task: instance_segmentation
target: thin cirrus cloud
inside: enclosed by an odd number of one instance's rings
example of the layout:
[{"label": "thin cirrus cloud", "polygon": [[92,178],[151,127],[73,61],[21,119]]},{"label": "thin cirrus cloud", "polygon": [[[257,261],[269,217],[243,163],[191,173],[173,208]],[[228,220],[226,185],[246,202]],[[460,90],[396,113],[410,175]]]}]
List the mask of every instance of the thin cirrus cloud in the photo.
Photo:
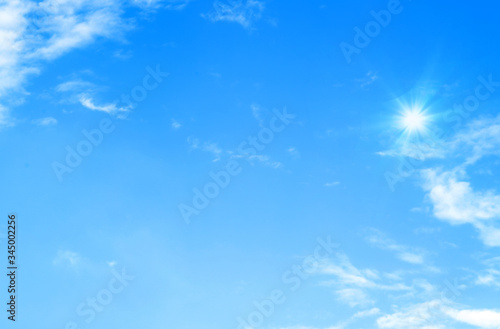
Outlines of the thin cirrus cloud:
[{"label": "thin cirrus cloud", "polygon": [[101,111],[110,114],[115,114],[121,112],[126,112],[130,110],[126,108],[119,107],[114,103],[107,104],[103,105],[96,105],[91,97],[87,95],[81,95],[80,97],[80,101],[81,105],[91,110],[96,111]]},{"label": "thin cirrus cloud", "polygon": [[[226,156],[237,161],[242,160],[246,160],[251,165],[260,164],[260,165],[274,169],[279,169],[283,167],[283,163],[274,160],[268,155],[243,152],[238,149],[240,148],[232,149],[227,149],[225,150],[216,143],[212,142],[204,142],[197,138],[190,136],[187,141],[191,149],[207,152],[213,155],[213,162],[217,162],[221,160],[223,156]],[[259,126],[263,126],[265,114],[265,109],[255,103],[250,106],[254,119],[259,122]],[[295,151],[297,156],[299,155],[298,151],[294,148],[291,148],[292,151]],[[176,128],[174,125],[176,121],[173,121],[172,125],[175,130]],[[287,150],[291,155],[290,149]]]},{"label": "thin cirrus cloud", "polygon": [[64,92],[81,91],[81,90],[93,88],[94,86],[92,83],[85,81],[77,79],[73,80],[70,80],[60,84],[56,86],[55,90],[58,92]]},{"label": "thin cirrus cloud", "polygon": [[500,257],[493,257],[483,262],[486,268],[476,273],[476,278],[474,283],[478,286],[486,286],[491,287],[500,288]]},{"label": "thin cirrus cloud", "polygon": [[163,8],[175,10],[180,10],[186,7],[192,0],[131,0],[132,4],[133,4],[142,8],[150,9]]},{"label": "thin cirrus cloud", "polygon": [[478,275],[475,284],[478,285],[491,286],[495,287],[500,288],[500,270],[494,269],[487,269],[482,273]]},{"label": "thin cirrus cloud", "polygon": [[32,121],[35,125],[42,126],[46,126],[57,125],[58,122],[57,119],[56,119],[52,117],[47,117],[38,119]]},{"label": "thin cirrus cloud", "polygon": [[[372,316],[378,316],[375,321],[376,327],[382,329],[397,329],[401,328],[414,329],[442,329],[464,325],[469,325],[477,328],[490,329],[497,329],[500,324],[500,311],[493,309],[474,309],[464,305],[456,303],[440,293],[440,289],[424,280],[418,279],[412,279],[412,285],[408,286],[400,282],[400,277],[387,280],[388,276],[375,270],[369,269],[360,269],[354,266],[346,255],[342,253],[337,253],[334,258],[321,261],[310,274],[335,277],[333,280],[323,281],[321,285],[335,288],[335,294],[338,300],[354,308],[365,308],[369,306],[372,308],[359,311],[350,318],[332,327],[338,329],[348,327],[355,319]],[[383,312],[377,307],[370,306],[378,302],[374,291],[392,292],[392,296],[399,304],[403,303],[404,307],[394,306],[393,312]],[[484,281],[476,284],[489,284],[495,281],[483,277]],[[424,299],[416,303],[414,299],[419,297]],[[496,275],[497,273],[488,272],[489,274]],[[404,304],[404,300],[412,302]],[[416,294],[419,290],[424,293]]]},{"label": "thin cirrus cloud", "polygon": [[368,233],[365,239],[374,246],[378,248],[395,252],[398,258],[403,261],[408,263],[422,265],[425,261],[425,259],[423,251],[419,250],[402,245],[398,244],[394,241],[388,238],[381,232],[375,229],[367,229]]},{"label": "thin cirrus cloud", "polygon": [[265,155],[257,154],[242,154],[235,151],[222,149],[217,143],[211,142],[202,142],[197,138],[190,136],[187,140],[188,144],[190,145],[190,149],[202,151],[211,154],[213,158],[211,162],[220,162],[224,155],[227,155],[229,158],[238,160],[241,159],[248,161],[248,163],[252,164],[258,163],[266,167],[277,169],[281,168],[283,165],[281,162],[272,160],[269,156]]},{"label": "thin cirrus cloud", "polygon": [[181,128],[182,126],[182,124],[176,120],[174,119],[171,120],[171,125],[173,129],[177,130]]},{"label": "thin cirrus cloud", "polygon": [[127,7],[136,6],[143,8],[158,6],[170,9],[181,9],[190,1],[160,1],[146,0],[142,1],[94,0],[80,0],[76,1],[62,0],[45,0],[40,2],[32,1],[9,0],[0,2],[0,125],[8,125],[14,123],[9,114],[9,104],[14,103],[11,98],[13,93],[20,95],[27,94],[23,87],[31,75],[39,74],[42,63],[54,60],[75,49],[86,47],[98,39],[107,39],[124,40],[124,33],[134,28],[132,21],[124,17],[123,13]]},{"label": "thin cirrus cloud", "polygon": [[310,274],[320,275],[328,279],[321,281],[322,286],[332,287],[338,300],[352,307],[365,306],[375,303],[375,300],[370,295],[376,291],[387,291],[407,293],[413,291],[414,288],[401,282],[394,282],[393,279],[381,276],[378,271],[371,269],[360,269],[353,265],[347,255],[339,251],[332,259],[322,260]]},{"label": "thin cirrus cloud", "polygon": [[282,168],[283,164],[281,162],[272,160],[270,156],[259,154],[251,154],[238,152],[237,150],[225,150],[220,147],[217,143],[211,142],[204,142],[197,138],[191,136],[186,138],[191,150],[197,150],[209,153],[213,156],[212,162],[217,162],[221,160],[224,155],[226,155],[232,159],[238,160],[242,159],[253,165],[257,163],[261,165],[275,169]]},{"label": "thin cirrus cloud", "polygon": [[210,13],[201,15],[213,22],[219,22],[221,21],[238,23],[245,28],[250,28],[254,22],[260,19],[265,8],[264,2],[255,0],[247,0],[243,1],[231,1],[227,2],[217,1],[213,3],[213,9]]},{"label": "thin cirrus cloud", "polygon": [[399,310],[391,314],[384,315],[378,318],[376,321],[378,328],[385,329],[398,329],[402,328],[409,329],[420,329],[424,328],[429,329],[445,329],[447,324],[449,323],[449,319],[443,318],[442,308],[446,302],[441,300],[433,300],[409,306],[401,310]]},{"label": "thin cirrus cloud", "polygon": [[78,266],[81,262],[81,258],[79,254],[75,252],[68,250],[59,250],[56,256],[53,261],[53,264],[57,266],[65,266],[74,267]]},{"label": "thin cirrus cloud", "polygon": [[202,142],[197,138],[190,136],[187,140],[189,144],[191,149],[195,150],[199,150],[213,154],[213,158],[212,162],[216,162],[220,161],[223,151],[216,143],[210,142]]}]

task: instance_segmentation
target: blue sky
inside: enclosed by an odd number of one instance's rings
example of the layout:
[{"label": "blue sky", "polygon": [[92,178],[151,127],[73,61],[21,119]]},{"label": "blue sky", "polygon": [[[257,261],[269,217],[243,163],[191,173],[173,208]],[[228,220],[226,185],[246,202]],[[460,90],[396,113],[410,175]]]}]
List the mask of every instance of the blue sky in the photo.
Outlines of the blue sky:
[{"label": "blue sky", "polygon": [[[500,68],[498,64],[498,3],[474,4],[453,1],[288,1],[246,0],[236,1],[166,0],[0,1],[0,128],[2,152],[0,205],[4,215],[15,213],[18,219],[18,323],[2,319],[3,328],[127,328],[339,329],[386,328],[430,329],[449,328],[500,328],[498,294],[500,287],[500,194],[498,190],[500,154]],[[6,221],[0,239],[6,243]],[[2,300],[9,298],[2,287]]]}]

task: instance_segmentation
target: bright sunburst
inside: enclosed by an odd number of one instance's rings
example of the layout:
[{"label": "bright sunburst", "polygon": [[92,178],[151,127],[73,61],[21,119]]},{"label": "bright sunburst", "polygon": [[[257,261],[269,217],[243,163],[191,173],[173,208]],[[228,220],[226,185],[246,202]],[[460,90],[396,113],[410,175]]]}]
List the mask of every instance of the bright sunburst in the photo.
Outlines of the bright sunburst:
[{"label": "bright sunburst", "polygon": [[421,133],[425,131],[428,123],[429,122],[429,118],[422,109],[416,108],[410,109],[405,109],[401,114],[399,122],[401,127],[402,128],[409,133]]}]

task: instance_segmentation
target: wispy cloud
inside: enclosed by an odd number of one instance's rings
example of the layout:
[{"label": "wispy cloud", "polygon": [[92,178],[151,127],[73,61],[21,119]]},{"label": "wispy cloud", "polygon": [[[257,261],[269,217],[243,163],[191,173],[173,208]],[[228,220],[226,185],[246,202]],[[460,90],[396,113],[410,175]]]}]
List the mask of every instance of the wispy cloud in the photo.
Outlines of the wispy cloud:
[{"label": "wispy cloud", "polygon": [[338,300],[350,306],[350,307],[365,306],[373,304],[374,302],[362,289],[354,288],[345,288],[336,290],[336,295]]},{"label": "wispy cloud", "polygon": [[177,121],[178,120],[172,119],[171,122],[171,127],[176,130],[180,129],[182,126],[182,124]]},{"label": "wispy cloud", "polygon": [[213,3],[213,10],[209,13],[202,16],[214,22],[224,21],[229,22],[234,22],[239,24],[246,28],[250,28],[254,21],[260,20],[265,7],[264,2],[255,0],[241,0],[237,1],[231,1],[227,2],[217,1]]},{"label": "wispy cloud", "polygon": [[462,159],[463,166],[468,166],[489,155],[500,155],[500,115],[494,118],[487,118],[477,119],[468,124],[464,128],[449,136],[445,136],[441,137],[432,132],[416,140],[404,140],[395,144],[394,148],[385,151],[377,152],[377,155],[395,157],[407,157],[423,161],[430,159]]},{"label": "wispy cloud", "polygon": [[33,123],[40,126],[46,126],[55,125],[58,123],[57,119],[56,119],[52,117],[44,117],[46,118],[42,118],[34,120],[31,122]]},{"label": "wispy cloud", "polygon": [[425,260],[423,252],[410,247],[398,244],[394,241],[388,238],[381,232],[375,229],[369,229],[366,238],[367,241],[373,245],[379,248],[387,250],[394,251],[399,259],[405,262],[413,264],[423,264]]},{"label": "wispy cloud", "polygon": [[419,170],[423,181],[422,186],[427,198],[432,205],[432,213],[436,218],[454,225],[470,224],[478,231],[481,239],[487,246],[500,246],[500,194],[493,188],[486,188],[478,189],[473,186],[466,172],[480,160],[490,156],[498,157],[500,153],[500,115],[494,118],[485,118],[474,120],[459,131],[439,141],[434,140],[430,143],[423,143],[425,149],[417,145],[415,152],[402,145],[392,150],[378,154],[386,156],[407,156],[424,161],[430,158],[437,160],[446,160],[441,163],[439,162],[432,167]]},{"label": "wispy cloud", "polygon": [[454,136],[448,145],[451,148],[456,152],[460,152],[466,156],[465,165],[473,164],[482,158],[489,155],[500,155],[500,115],[495,118],[485,118],[472,121],[465,129]]},{"label": "wispy cloud", "polygon": [[213,162],[217,162],[221,160],[224,155],[228,156],[229,158],[236,159],[244,159],[251,165],[259,164],[263,166],[269,167],[275,169],[281,168],[283,165],[281,162],[273,160],[269,156],[261,154],[250,154],[238,152],[234,150],[225,150],[216,143],[208,141],[209,142],[204,142],[197,138],[190,136],[187,141],[191,149],[196,150],[200,150],[209,153],[213,155]]},{"label": "wispy cloud", "polygon": [[252,115],[257,121],[258,121],[260,126],[262,126],[264,122],[263,113],[262,115],[263,109],[260,105],[256,104],[251,104],[250,109],[251,107]]},{"label": "wispy cloud", "polygon": [[116,103],[107,104],[103,105],[96,105],[91,97],[87,95],[80,95],[80,99],[79,100],[82,106],[94,111],[101,111],[110,114],[116,114],[120,112],[126,112],[130,110],[122,107],[118,107]]},{"label": "wispy cloud", "polygon": [[356,82],[359,83],[359,84],[361,88],[365,88],[379,79],[379,78],[375,72],[369,71],[364,77],[359,79],[355,79]]},{"label": "wispy cloud", "polygon": [[180,10],[185,8],[192,0],[130,0],[133,4],[142,8],[151,9],[163,8],[175,10]]},{"label": "wispy cloud", "polygon": [[73,79],[75,80],[70,80],[62,83],[56,86],[55,90],[58,92],[65,92],[78,91],[87,90],[94,87],[94,84],[91,83],[87,81],[85,81],[78,79]]},{"label": "wispy cloud", "polygon": [[336,289],[337,298],[341,301],[346,303],[351,307],[363,305],[368,305],[374,302],[367,293],[371,290],[398,291],[411,291],[412,287],[396,282],[385,283],[380,276],[377,270],[369,269],[359,269],[352,264],[347,256],[343,253],[337,253],[333,259],[325,260],[319,263],[313,274],[328,276],[333,276],[332,280],[323,281],[322,285],[333,287]]},{"label": "wispy cloud", "polygon": [[[175,9],[187,3],[187,1],[141,1],[87,0],[69,1],[63,0],[26,1],[13,0],[0,2],[0,101],[2,105],[0,116],[0,125],[7,125],[12,121],[9,117],[8,106],[19,101],[19,97],[27,94],[23,87],[29,77],[39,73],[44,62],[51,61],[75,49],[86,47],[99,39],[111,39],[124,40],[124,33],[135,27],[131,21],[123,15],[126,7],[132,5],[140,5],[146,7],[163,3],[166,8]],[[68,87],[60,86],[62,90]]]},{"label": "wispy cloud", "polygon": [[491,286],[495,287],[500,288],[500,270],[492,269],[488,269],[482,273],[478,275],[475,281],[475,284],[480,285]]},{"label": "wispy cloud", "polygon": [[56,256],[53,261],[53,265],[64,266],[75,267],[79,265],[81,263],[81,259],[80,255],[75,252],[74,252],[67,250],[59,250]]},{"label": "wispy cloud", "polygon": [[83,47],[95,41],[96,38],[122,38],[123,32],[132,28],[131,23],[121,17],[122,12],[121,3],[117,1],[108,1],[104,0],[98,1],[73,1],[46,0],[37,4],[34,8],[36,14],[41,13],[36,23],[39,28],[34,32],[38,35],[48,35],[40,45],[33,45],[32,50],[28,55],[29,58],[35,58],[51,60],[60,56],[73,49]]},{"label": "wispy cloud", "polygon": [[402,328],[409,329],[446,329],[446,319],[443,319],[442,314],[443,301],[439,300],[434,300],[414,305],[413,305],[395,313],[383,316],[377,319],[377,324],[379,328],[390,329],[398,329]]},{"label": "wispy cloud", "polygon": [[221,158],[223,151],[216,143],[210,142],[202,142],[197,138],[191,137],[191,135],[187,140],[191,148],[191,149],[195,149],[201,150],[205,152],[211,153],[214,157],[212,161],[214,162],[218,162]]},{"label": "wispy cloud", "polygon": [[296,149],[298,148],[293,147],[289,147],[287,150],[290,155],[294,158],[299,158],[300,156],[300,152]]},{"label": "wispy cloud", "polygon": [[9,109],[4,106],[0,104],[0,127],[5,126],[13,125],[14,124],[13,121],[8,118],[9,113],[8,115]]},{"label": "wispy cloud", "polygon": [[[350,318],[335,325],[327,328],[325,329],[341,329],[345,328],[355,322],[356,320],[364,318],[371,317],[378,315],[380,313],[380,309],[376,308],[370,308],[372,309],[368,309],[354,313]],[[318,329],[313,327],[307,326],[294,326],[292,327],[282,327],[278,329]]]}]

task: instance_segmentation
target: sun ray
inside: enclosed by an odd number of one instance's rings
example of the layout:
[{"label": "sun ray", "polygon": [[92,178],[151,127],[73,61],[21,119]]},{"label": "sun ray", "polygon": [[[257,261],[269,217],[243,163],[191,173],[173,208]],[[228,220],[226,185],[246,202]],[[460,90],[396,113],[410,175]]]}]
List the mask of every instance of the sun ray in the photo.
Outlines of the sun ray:
[{"label": "sun ray", "polygon": [[407,108],[403,109],[398,119],[398,124],[408,135],[423,134],[427,129],[430,119],[428,115],[426,115],[425,111],[420,108],[416,107],[414,108]]}]

